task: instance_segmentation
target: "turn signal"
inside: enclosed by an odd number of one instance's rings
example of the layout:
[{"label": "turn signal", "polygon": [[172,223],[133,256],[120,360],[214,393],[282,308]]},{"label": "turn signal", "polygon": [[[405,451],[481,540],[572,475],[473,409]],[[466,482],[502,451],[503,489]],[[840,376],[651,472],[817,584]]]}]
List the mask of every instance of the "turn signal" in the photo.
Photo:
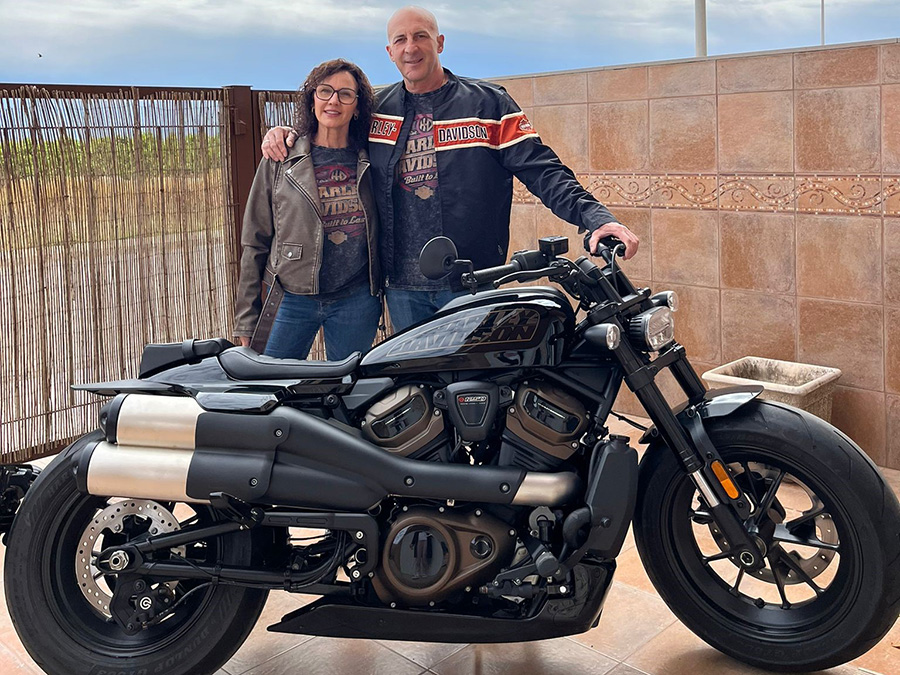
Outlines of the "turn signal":
[{"label": "turn signal", "polygon": [[720,461],[716,460],[712,464],[711,466],[716,477],[730,499],[736,499],[740,493],[729,475],[725,467]]}]

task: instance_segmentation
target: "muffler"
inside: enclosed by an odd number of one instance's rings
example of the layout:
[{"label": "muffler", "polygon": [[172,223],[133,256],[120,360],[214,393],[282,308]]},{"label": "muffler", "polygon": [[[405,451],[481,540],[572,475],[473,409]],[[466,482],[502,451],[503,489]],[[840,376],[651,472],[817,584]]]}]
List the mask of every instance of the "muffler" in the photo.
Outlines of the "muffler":
[{"label": "muffler", "polygon": [[[571,502],[583,493],[578,475],[568,472],[551,473],[527,472],[518,467],[474,466],[419,461],[393,455],[371,443],[308,413],[284,406],[265,413],[209,412],[190,397],[120,394],[100,412],[104,440],[87,444],[81,452],[76,476],[81,490],[97,496],[127,496],[166,501],[206,502],[212,492],[225,492],[248,502],[336,511],[363,511],[376,505],[389,496],[531,506],[557,506]],[[242,397],[240,393],[220,395]]]}]

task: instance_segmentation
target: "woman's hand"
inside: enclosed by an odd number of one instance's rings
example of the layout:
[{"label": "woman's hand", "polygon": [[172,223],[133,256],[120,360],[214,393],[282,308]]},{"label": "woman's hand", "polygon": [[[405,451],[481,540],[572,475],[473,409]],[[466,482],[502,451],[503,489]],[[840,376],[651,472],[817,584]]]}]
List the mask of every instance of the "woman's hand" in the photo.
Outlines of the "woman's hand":
[{"label": "woman's hand", "polygon": [[246,336],[239,336],[240,344],[243,347],[250,347],[251,339],[250,337]]}]

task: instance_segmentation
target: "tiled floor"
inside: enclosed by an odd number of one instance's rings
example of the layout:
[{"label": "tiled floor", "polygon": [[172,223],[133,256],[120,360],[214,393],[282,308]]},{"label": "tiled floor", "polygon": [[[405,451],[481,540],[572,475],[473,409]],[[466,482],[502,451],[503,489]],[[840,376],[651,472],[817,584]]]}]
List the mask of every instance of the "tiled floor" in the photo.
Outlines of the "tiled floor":
[{"label": "tiled floor", "polygon": [[[655,592],[641,566],[633,540],[630,534],[620,557],[615,580],[598,627],[582,635],[531,643],[471,645],[352,640],[269,633],[265,629],[286,613],[314,599],[310,596],[296,596],[273,591],[261,618],[245,644],[216,675],[342,675],[346,673],[405,675],[640,675],[758,675],[764,672],[736,662],[703,643],[679,622]],[[826,671],[827,675],[900,675],[900,621],[878,645],[850,664]],[[0,602],[0,675],[41,672],[26,654],[11,625],[4,601]],[[900,471],[884,471],[895,491],[900,495]],[[631,428],[615,426],[614,432],[627,433]]]}]

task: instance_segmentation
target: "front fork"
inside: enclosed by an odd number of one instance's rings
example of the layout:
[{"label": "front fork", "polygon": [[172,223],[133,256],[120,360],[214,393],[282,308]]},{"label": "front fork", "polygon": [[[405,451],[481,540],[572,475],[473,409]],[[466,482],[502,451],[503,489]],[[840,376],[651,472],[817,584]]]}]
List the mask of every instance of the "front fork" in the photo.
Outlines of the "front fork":
[{"label": "front fork", "polygon": [[[761,541],[743,525],[751,512],[751,503],[735,481],[709,437],[702,421],[711,399],[702,382],[688,361],[683,347],[675,342],[650,363],[624,339],[616,352],[624,371],[626,384],[633,391],[655,425],[650,434],[661,438],[677,455],[684,469],[701,495],[701,500],[709,510],[709,514],[730,543],[733,560],[749,573],[765,567],[765,550]],[[687,398],[687,402],[677,410],[672,411],[655,381],[656,375],[667,366]],[[731,389],[732,401],[719,407],[719,414],[729,412],[759,394],[760,386]]]}]

